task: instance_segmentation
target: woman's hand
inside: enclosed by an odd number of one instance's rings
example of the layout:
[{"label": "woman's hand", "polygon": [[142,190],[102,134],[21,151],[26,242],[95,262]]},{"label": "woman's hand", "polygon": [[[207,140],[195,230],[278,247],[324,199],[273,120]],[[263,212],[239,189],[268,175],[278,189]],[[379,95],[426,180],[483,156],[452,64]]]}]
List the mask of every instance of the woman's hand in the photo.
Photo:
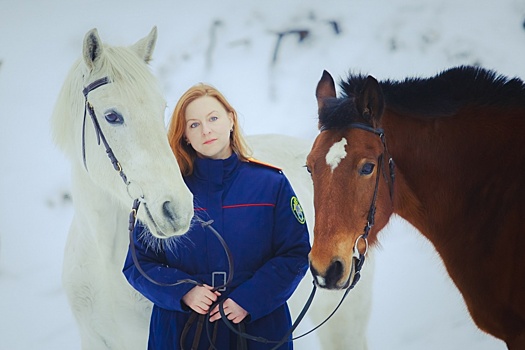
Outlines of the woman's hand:
[{"label": "woman's hand", "polygon": [[[240,323],[249,313],[245,310],[234,301],[229,298],[223,302],[224,312],[229,320],[236,324]],[[210,323],[220,319],[221,317],[219,310],[219,306],[218,305],[213,308],[210,314]]]},{"label": "woman's hand", "polygon": [[193,288],[186,294],[182,297],[182,301],[189,307],[196,312],[200,314],[206,314],[209,310],[210,306],[214,303],[221,294],[217,291],[212,291],[213,287],[205,284],[202,286],[197,286]]}]

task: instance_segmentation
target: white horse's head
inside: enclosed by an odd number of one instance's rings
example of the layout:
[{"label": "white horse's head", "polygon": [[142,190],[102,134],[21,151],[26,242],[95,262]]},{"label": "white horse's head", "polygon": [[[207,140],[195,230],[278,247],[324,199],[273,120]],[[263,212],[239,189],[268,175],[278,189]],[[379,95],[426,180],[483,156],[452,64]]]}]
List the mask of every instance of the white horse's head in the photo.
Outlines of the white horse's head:
[{"label": "white horse's head", "polygon": [[[157,31],[155,26],[146,37],[129,47],[113,47],[102,44],[96,28],[86,34],[83,45],[83,57],[78,60],[71,69],[59,95],[52,118],[54,137],[57,144],[69,157],[73,163],[73,171],[82,174],[125,206],[131,208],[132,199],[141,197],[143,204],[138,214],[139,219],[146,224],[154,236],[164,238],[183,234],[188,230],[193,214],[193,196],[184,183],[176,160],[168,143],[164,121],[165,101],[156,80],[150,71],[148,64],[155,46]],[[125,184],[108,157],[103,143],[98,140],[100,136],[105,137],[129,182]],[[108,82],[91,90],[85,98],[83,90],[94,82],[106,77]],[[92,108],[102,134],[97,133],[94,120],[91,118],[86,98]]]}]

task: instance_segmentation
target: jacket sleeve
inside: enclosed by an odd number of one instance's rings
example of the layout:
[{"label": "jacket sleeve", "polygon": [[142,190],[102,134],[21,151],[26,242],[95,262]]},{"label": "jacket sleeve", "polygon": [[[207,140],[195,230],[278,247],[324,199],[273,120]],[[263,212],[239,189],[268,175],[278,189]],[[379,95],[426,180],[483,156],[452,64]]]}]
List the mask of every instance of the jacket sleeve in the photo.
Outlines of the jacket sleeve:
[{"label": "jacket sleeve", "polygon": [[[196,285],[189,283],[182,283],[175,286],[159,286],[147,280],[138,269],[135,265],[133,261],[131,249],[129,249],[124,266],[123,272],[129,283],[139,292],[145,297],[158,306],[168,310],[185,312],[190,310],[182,303],[182,297]],[[133,243],[135,247],[136,255],[138,261],[143,271],[152,279],[157,282],[167,284],[172,284],[185,279],[192,279],[192,276],[178,269],[167,266],[162,250],[148,246],[142,238],[146,229],[143,224],[138,221],[133,232]]]},{"label": "jacket sleeve", "polygon": [[229,296],[233,300],[247,311],[250,315],[250,320],[253,321],[269,314],[286,302],[295,290],[307,271],[308,265],[308,254],[310,250],[310,246],[307,226],[304,220],[297,219],[292,210],[290,203],[295,194],[290,184],[283,174],[276,204],[274,217],[272,243],[273,255],[268,261],[259,268],[251,278],[237,287]]}]

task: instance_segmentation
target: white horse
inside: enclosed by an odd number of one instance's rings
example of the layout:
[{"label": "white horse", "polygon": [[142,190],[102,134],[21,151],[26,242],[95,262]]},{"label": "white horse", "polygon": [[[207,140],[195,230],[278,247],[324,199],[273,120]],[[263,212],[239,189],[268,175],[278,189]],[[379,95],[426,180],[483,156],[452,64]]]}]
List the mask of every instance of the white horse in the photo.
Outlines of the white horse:
[{"label": "white horse", "polygon": [[[130,286],[121,272],[128,246],[128,220],[132,199],[140,197],[143,204],[137,215],[157,238],[165,238],[182,234],[187,231],[193,212],[192,196],[184,184],[176,161],[168,144],[163,119],[165,103],[155,80],[147,66],[155,45],[157,28],[153,28],[149,35],[128,48],[103,46],[96,30],[88,32],[84,40],[83,57],[74,64],[59,95],[53,116],[53,130],[56,143],[70,158],[72,165],[72,189],[75,211],[65,251],[63,277],[64,287],[79,327],[83,349],[146,349],[151,304]],[[370,308],[372,266],[367,265],[364,276],[332,319],[317,332],[324,349],[366,349],[366,331]],[[258,158],[282,166],[303,204],[308,218],[313,220],[313,210],[311,181],[303,167],[310,143],[285,136],[254,136],[248,138]],[[334,307],[341,297],[340,293],[319,290],[309,313],[313,325],[318,324]],[[307,275],[291,300],[292,313],[297,315],[305,302],[311,289],[310,279]],[[103,139],[100,145],[97,137],[105,137],[126,177],[124,183],[106,155]],[[103,135],[98,135],[89,112],[90,105],[95,116]],[[87,93],[88,109],[82,89],[91,85],[92,90]],[[101,78],[109,77],[107,83]]]},{"label": "white horse", "polygon": [[[128,220],[134,198],[144,197],[137,217],[149,226],[151,233],[158,237],[168,237],[183,234],[188,230],[193,213],[193,196],[184,183],[177,163],[168,143],[164,121],[164,115],[166,104],[157,82],[147,64],[151,57],[157,37],[157,29],[153,28],[149,35],[130,47],[111,47],[103,45],[95,29],[86,34],[83,45],[83,56],[73,65],[60,92],[52,118],[52,128],[56,143],[65,152],[72,164],[72,193],[75,211],[66,246],[63,269],[63,283],[71,307],[79,327],[83,349],[146,349],[151,304],[130,286],[121,272],[128,248]],[[97,139],[104,136],[127,177],[127,186],[108,158],[103,142],[99,145]],[[84,88],[106,76],[109,82],[93,89],[86,95],[102,134],[98,136],[83,94]]]}]

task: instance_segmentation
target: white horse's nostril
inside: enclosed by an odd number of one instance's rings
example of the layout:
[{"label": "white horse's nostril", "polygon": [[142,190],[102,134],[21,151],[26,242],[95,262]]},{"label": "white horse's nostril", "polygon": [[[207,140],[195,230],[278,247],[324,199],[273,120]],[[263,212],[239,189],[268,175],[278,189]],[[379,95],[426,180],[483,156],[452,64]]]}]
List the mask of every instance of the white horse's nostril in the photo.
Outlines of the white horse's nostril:
[{"label": "white horse's nostril", "polygon": [[172,227],[176,231],[186,231],[188,228],[186,223],[190,220],[187,218],[177,214],[178,210],[176,204],[170,201],[165,201],[162,206],[162,210],[163,214]]},{"label": "white horse's nostril", "polygon": [[174,206],[171,201],[167,201],[163,203],[163,213],[169,220],[173,222],[176,221],[176,217],[175,210]]}]

